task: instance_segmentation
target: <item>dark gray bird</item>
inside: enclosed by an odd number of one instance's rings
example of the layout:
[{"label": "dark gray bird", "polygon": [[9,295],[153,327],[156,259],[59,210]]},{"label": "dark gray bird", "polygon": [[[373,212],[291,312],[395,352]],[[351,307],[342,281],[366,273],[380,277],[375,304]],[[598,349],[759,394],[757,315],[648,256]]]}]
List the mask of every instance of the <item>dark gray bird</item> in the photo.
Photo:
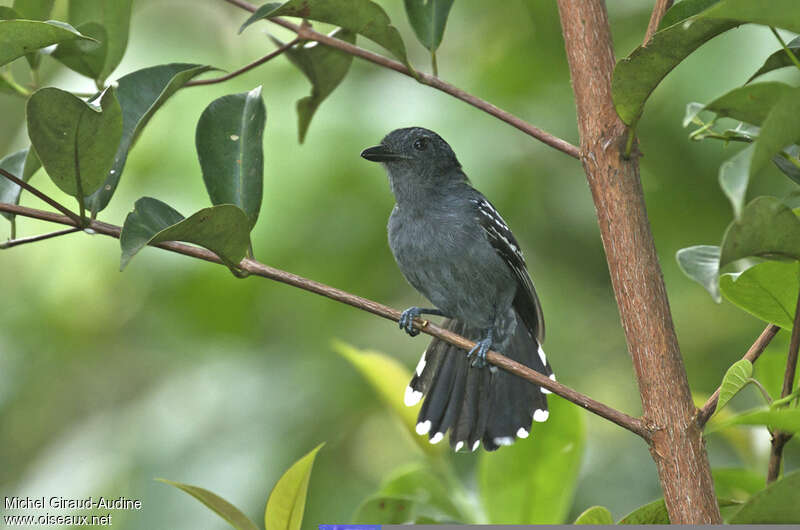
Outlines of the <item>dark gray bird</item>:
[{"label": "dark gray bird", "polygon": [[482,441],[487,451],[528,436],[532,420],[542,422],[548,418],[546,390],[492,366],[487,368],[485,357],[488,350],[493,349],[555,380],[541,346],[545,331],[542,310],[518,243],[502,218],[488,200],[471,186],[451,147],[436,133],[420,127],[393,130],[377,145],[361,152],[362,158],[384,164],[396,202],[388,223],[389,244],[401,271],[410,284],[434,304],[435,308],[412,307],[403,312],[399,326],[413,337],[420,332],[413,327],[413,320],[423,314],[445,316],[444,327],[476,342],[475,348],[467,354],[446,342],[434,338],[422,356],[405,394],[405,405],[413,406],[426,394],[416,425],[417,434],[428,435],[430,443],[438,443],[450,429],[450,446],[457,451],[463,448],[475,450]]}]

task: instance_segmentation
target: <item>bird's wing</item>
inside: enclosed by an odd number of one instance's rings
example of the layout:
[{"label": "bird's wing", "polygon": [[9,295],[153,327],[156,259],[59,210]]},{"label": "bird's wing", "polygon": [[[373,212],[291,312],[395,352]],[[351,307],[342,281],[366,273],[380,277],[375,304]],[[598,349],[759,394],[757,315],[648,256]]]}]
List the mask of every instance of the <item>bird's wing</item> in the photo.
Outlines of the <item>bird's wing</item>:
[{"label": "bird's wing", "polygon": [[501,216],[488,200],[481,196],[469,200],[474,205],[478,221],[490,243],[512,272],[518,284],[517,292],[513,303],[516,310],[533,336],[538,340],[540,344],[544,341],[545,327],[541,306],[532,281],[528,273],[525,261],[519,245],[513,234]]}]

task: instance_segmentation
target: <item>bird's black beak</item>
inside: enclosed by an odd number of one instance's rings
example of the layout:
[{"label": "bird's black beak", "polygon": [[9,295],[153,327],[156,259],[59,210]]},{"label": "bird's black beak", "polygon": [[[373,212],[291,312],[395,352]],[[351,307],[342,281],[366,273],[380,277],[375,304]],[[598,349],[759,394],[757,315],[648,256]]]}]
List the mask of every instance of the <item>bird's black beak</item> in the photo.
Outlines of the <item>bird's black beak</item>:
[{"label": "bird's black beak", "polygon": [[362,151],[360,156],[367,160],[375,162],[387,162],[406,159],[408,158],[407,156],[394,152],[386,146],[381,144],[381,145],[368,148]]}]

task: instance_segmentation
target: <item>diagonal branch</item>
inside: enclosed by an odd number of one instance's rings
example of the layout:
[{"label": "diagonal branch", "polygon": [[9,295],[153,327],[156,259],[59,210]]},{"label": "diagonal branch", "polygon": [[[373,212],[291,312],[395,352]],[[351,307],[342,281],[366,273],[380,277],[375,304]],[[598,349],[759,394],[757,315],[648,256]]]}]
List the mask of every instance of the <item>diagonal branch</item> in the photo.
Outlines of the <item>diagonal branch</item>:
[{"label": "diagonal branch", "polygon": [[227,81],[263,64],[280,55],[300,41],[301,39],[297,38],[281,46],[272,52],[226,75],[220,77],[209,79],[191,81],[185,84],[184,87],[199,86],[219,83]]},{"label": "diagonal branch", "polygon": [[[580,393],[498,353],[491,351],[486,355],[489,362],[550,391],[640,436],[646,440],[650,439],[650,431],[641,420],[621,412]],[[238,267],[250,274],[281,282],[331,299],[360,309],[393,321],[398,321],[401,315],[400,311],[376,302],[292,273],[271,267],[252,259],[244,258]],[[0,210],[15,214],[70,226],[77,226],[78,222],[59,214],[6,203],[0,203]],[[431,323],[421,323],[415,322],[415,326],[423,332],[455,345],[465,350],[470,350],[476,343]],[[167,242],[154,245],[160,248],[213,263],[222,264],[221,260],[212,252],[203,248],[176,242]],[[103,222],[92,220],[87,228],[97,233],[116,238],[120,237],[121,227]]]},{"label": "diagonal branch", "polygon": [[[490,103],[444,81],[437,77],[419,72],[415,75],[405,66],[401,63],[351,44],[315,31],[306,25],[300,25],[278,18],[270,18],[269,21],[295,32],[300,39],[315,41],[334,48],[416,79],[421,83],[446,93],[471,105],[515,127],[523,132],[556,149],[574,158],[579,158],[580,154],[578,147],[529,123],[510,113],[501,109]],[[224,0],[234,5],[250,12],[254,12],[256,7],[243,0]]]},{"label": "diagonal branch", "polygon": [[6,249],[21,245],[37,242],[81,231],[82,229],[78,227],[70,228],[39,235],[29,237],[13,239],[0,243],[0,249]]},{"label": "diagonal branch", "polygon": [[656,0],[646,32],[643,42],[643,46],[649,42],[653,35],[657,30],[662,18],[666,12],[673,4],[673,0]]},{"label": "diagonal branch", "polygon": [[[780,329],[777,325],[769,324],[762,332],[743,357],[743,359],[748,360],[753,363],[757,360]],[[698,411],[696,420],[700,428],[702,429],[714,413],[716,408],[721,390],[721,385]]]},{"label": "diagonal branch", "polygon": [[78,226],[81,224],[81,218],[67,208],[29,184],[0,167],[0,175],[13,182],[23,189],[31,193],[68,217]]}]

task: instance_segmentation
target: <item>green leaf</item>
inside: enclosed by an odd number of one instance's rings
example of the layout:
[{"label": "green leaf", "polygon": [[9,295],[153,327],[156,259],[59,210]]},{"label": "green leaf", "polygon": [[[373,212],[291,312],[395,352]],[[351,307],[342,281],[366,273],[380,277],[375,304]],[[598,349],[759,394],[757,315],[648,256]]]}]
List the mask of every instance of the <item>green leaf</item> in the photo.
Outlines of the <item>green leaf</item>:
[{"label": "green leaf", "polygon": [[83,35],[70,25],[61,22],[53,21],[44,22],[25,20],[0,20],[0,66],[6,64],[23,55],[51,45],[74,39],[90,39]]},{"label": "green leaf", "polygon": [[122,134],[122,111],[112,88],[107,89],[100,98],[100,110],[69,93],[56,88],[44,88],[35,92],[29,99],[27,105],[27,116],[28,132],[34,148],[49,176],[62,191],[81,200],[99,189],[112,165]]},{"label": "green leaf", "polygon": [[129,153],[141,132],[157,110],[179,89],[194,77],[213,68],[205,65],[174,63],[141,69],[126,75],[118,80],[116,94],[121,107],[123,116],[122,127],[122,137],[111,167],[101,188],[85,200],[86,206],[95,214],[107,207],[117,187]]},{"label": "green leaf", "polygon": [[306,503],[307,491],[314,460],[319,450],[323,447],[324,443],[322,443],[292,465],[278,481],[270,494],[265,511],[265,528],[271,530],[300,530]]},{"label": "green leaf", "polygon": [[670,524],[669,516],[663,498],[642,506],[636,509],[621,519],[618,524]]},{"label": "green leaf", "polygon": [[[24,181],[27,182],[41,165],[40,161],[32,149],[23,149],[0,159],[0,168],[1,168]],[[0,202],[11,204],[18,204],[22,189],[15,183],[0,175]],[[16,215],[6,212],[0,212],[2,216],[9,220],[13,220]]]},{"label": "green leaf", "polygon": [[720,250],[719,246],[701,245],[681,249],[676,253],[676,258],[680,268],[688,277],[703,286],[709,293],[714,301],[718,303],[721,301],[719,290],[719,277],[718,279]]},{"label": "green leaf", "polygon": [[767,426],[771,428],[794,433],[800,432],[800,409],[796,408],[789,409],[775,409],[773,410],[765,409],[750,411],[734,416],[726,421],[717,423],[714,428],[714,431],[729,427],[735,425],[760,425]]},{"label": "green leaf", "polygon": [[184,241],[204,247],[213,252],[232,270],[236,269],[250,245],[248,220],[243,211],[236,206],[227,204],[204,209],[185,219],[178,212],[162,202],[152,198],[145,197],[136,201],[134,209],[127,217],[123,226],[120,241],[122,253],[120,270],[124,269],[133,257],[145,246],[167,241]]},{"label": "green leaf", "polygon": [[762,125],[760,134],[756,142],[750,168],[751,177],[764,167],[773,157],[777,153],[786,147],[800,141],[800,120],[795,119],[800,113],[800,88],[794,88],[784,94],[774,104]]},{"label": "green leaf", "polygon": [[263,173],[263,135],[266,119],[266,111],[261,95],[261,85],[249,92],[220,97],[207,106],[199,119],[196,130],[196,147],[205,185],[212,204],[235,204],[245,212],[251,229],[257,221],[262,199]]},{"label": "green leaf", "polygon": [[750,496],[764,488],[765,482],[765,478],[763,474],[748,469],[736,468],[725,468],[721,469],[712,469],[712,474],[714,481],[715,492],[719,498],[724,498],[740,500],[747,500]]},{"label": "green leaf", "polygon": [[42,21],[49,19],[53,8],[54,0],[14,0],[13,4],[13,8],[19,16],[17,18]]},{"label": "green leaf", "polygon": [[52,52],[51,56],[74,71],[92,79],[100,79],[103,71],[108,50],[108,37],[105,27],[95,22],[87,22],[77,26],[78,31],[92,38],[96,41],[76,40],[63,42]]},{"label": "green leaf", "polygon": [[646,101],[653,91],[668,73],[684,59],[700,46],[712,38],[738,25],[735,21],[696,18],[696,15],[709,5],[709,0],[684,0],[667,12],[668,16],[673,10],[680,9],[680,16],[671,15],[668,20],[674,23],[656,32],[646,46],[640,46],[627,57],[618,62],[614,71],[612,81],[612,96],[617,112],[624,123],[634,125],[642,113]]},{"label": "green leaf", "polygon": [[[300,143],[304,141],[310,122],[318,107],[342,81],[346,75],[352,62],[353,56],[330,47],[308,43],[304,45],[297,45],[287,50],[286,54],[290,61],[302,71],[312,84],[311,94],[297,101],[298,125],[298,135]],[[354,44],[356,40],[356,34],[340,28],[332,32],[329,36]]]},{"label": "green leaf", "polygon": [[393,472],[382,484],[377,493],[366,499],[357,509],[352,519],[356,523],[389,524],[418,523],[423,519],[433,522],[465,522],[465,517],[451,499],[452,493],[439,477],[420,464],[413,464]]},{"label": "green leaf", "polygon": [[739,220],[742,211],[749,181],[749,174],[748,172],[753,151],[753,146],[748,146],[721,164],[718,177],[720,186],[725,194],[731,202],[735,218]]},{"label": "green leaf", "polygon": [[741,23],[752,23],[783,28],[800,34],[800,12],[796,0],[770,0],[769,8],[765,9],[765,5],[760,2],[751,0],[721,0],[700,15],[706,18],[725,19]]},{"label": "green leaf", "polygon": [[436,453],[440,452],[440,446],[428,443],[427,438],[417,435],[415,430],[417,417],[421,405],[418,404],[412,407],[406,407],[404,403],[404,393],[412,375],[406,368],[393,358],[378,352],[367,350],[359,350],[343,342],[336,340],[332,344],[333,349],[353,365],[366,380],[382,400],[395,414],[401,421],[420,448],[431,453]]},{"label": "green leaf", "polygon": [[720,268],[738,259],[754,256],[769,259],[779,258],[788,259],[800,259],[800,221],[792,211],[776,197],[761,196],[756,198],[745,207],[739,219],[733,221],[726,230],[721,247]]},{"label": "green leaf", "polygon": [[731,524],[797,524],[800,520],[800,505],[797,501],[797,493],[800,489],[800,471],[795,471],[774,482],[761,491],[754,494],[730,520]]},{"label": "green leaf", "polygon": [[721,0],[682,0],[682,1],[674,3],[672,7],[668,9],[660,21],[658,29],[659,31],[673,25],[686,20],[694,16]]},{"label": "green leaf", "polygon": [[298,17],[332,24],[364,36],[385,48],[414,72],[407,58],[405,46],[399,33],[383,9],[377,4],[369,0],[290,0],[277,7],[272,3],[261,6],[240,28],[240,33],[247,27],[260,19],[284,16]]},{"label": "green leaf", "polygon": [[417,37],[422,45],[431,52],[435,52],[442,40],[448,16],[454,0],[404,0],[405,10],[411,25]]},{"label": "green leaf", "polygon": [[582,409],[552,394],[548,399],[550,408],[549,420],[545,423],[535,425],[530,437],[495,452],[485,452],[480,455],[478,474],[479,492],[491,524],[560,524],[564,522],[570,508],[583,452],[585,434]]},{"label": "green leaf", "polygon": [[746,359],[741,359],[732,365],[726,372],[723,378],[716,411],[722,410],[729,400],[748,384],[753,372],[753,363]]},{"label": "green leaf", "polygon": [[[759,76],[774,70],[793,65],[794,63],[786,52],[786,51],[781,48],[769,56],[759,70],[750,77],[747,82],[748,83]],[[797,37],[787,44],[787,48],[797,55],[800,53],[800,37]]]},{"label": "green leaf", "polygon": [[236,507],[221,497],[206,489],[161,478],[155,479],[182,490],[201,502],[230,524],[234,528],[238,530],[258,530],[258,527],[249,519]]},{"label": "green leaf", "polygon": [[105,61],[98,78],[100,83],[111,74],[121,61],[127,47],[131,14],[132,0],[115,0],[110,2],[103,0],[69,0],[69,22],[76,26],[89,22],[98,23],[105,28],[107,39],[104,43],[106,48]]},{"label": "green leaf", "polygon": [[[777,166],[779,170],[797,184],[800,184],[800,167],[785,158],[780,153],[772,158],[773,163]],[[786,154],[796,159],[800,158],[800,146],[796,145],[790,146],[783,150]]]},{"label": "green leaf", "polygon": [[723,295],[732,303],[760,319],[777,325],[784,329],[790,330],[793,326],[793,319],[799,286],[798,279],[800,268],[797,262],[765,262],[750,268],[740,274],[725,274],[720,277],[720,287]]},{"label": "green leaf", "polygon": [[589,508],[579,515],[573,524],[598,525],[613,525],[614,521],[612,515],[608,509],[602,506],[594,506]]},{"label": "green leaf", "polygon": [[763,82],[736,88],[721,96],[705,106],[703,110],[715,112],[720,118],[729,117],[755,125],[761,126],[772,108],[780,98],[787,94],[793,92],[793,88],[785,83],[775,82]]},{"label": "green leaf", "polygon": [[13,20],[23,18],[23,19],[26,17],[21,17],[15,10],[9,7],[4,6],[0,6],[0,20]]}]

